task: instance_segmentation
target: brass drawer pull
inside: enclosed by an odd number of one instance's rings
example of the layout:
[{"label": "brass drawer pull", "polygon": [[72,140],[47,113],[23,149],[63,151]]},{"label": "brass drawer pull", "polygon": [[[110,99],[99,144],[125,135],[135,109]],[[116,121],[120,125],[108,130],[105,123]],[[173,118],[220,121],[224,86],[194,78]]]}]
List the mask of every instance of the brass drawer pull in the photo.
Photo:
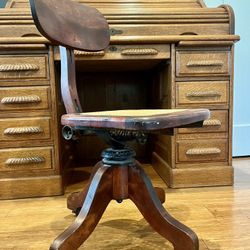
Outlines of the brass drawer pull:
[{"label": "brass drawer pull", "polygon": [[205,155],[220,154],[221,152],[222,151],[218,148],[214,147],[215,148],[193,148],[186,151],[186,155]]},{"label": "brass drawer pull", "polygon": [[4,131],[4,135],[12,135],[29,134],[38,134],[43,132],[43,129],[40,127],[13,127],[9,128],[6,128]]},{"label": "brass drawer pull", "polygon": [[39,70],[39,66],[35,64],[3,64],[1,65],[0,66],[0,72],[4,72],[19,71],[37,71]]},{"label": "brass drawer pull", "polygon": [[39,96],[35,95],[29,95],[27,96],[21,96],[9,97],[5,97],[1,99],[1,103],[4,104],[20,104],[35,103],[39,103],[41,100]]},{"label": "brass drawer pull", "polygon": [[133,49],[126,49],[122,50],[121,55],[156,55],[158,54],[158,50],[151,48],[137,48]]},{"label": "brass drawer pull", "polygon": [[187,67],[202,67],[206,66],[211,67],[215,67],[217,66],[222,67],[223,65],[223,61],[217,60],[213,61],[191,61],[187,63]]},{"label": "brass drawer pull", "polygon": [[221,126],[222,124],[220,120],[216,119],[207,119],[209,120],[205,120],[203,123],[203,126]]},{"label": "brass drawer pull", "polygon": [[16,165],[22,165],[35,164],[39,164],[45,162],[45,158],[40,156],[33,156],[35,157],[30,157],[14,158],[10,158],[5,161],[5,164],[9,166]]},{"label": "brass drawer pull", "polygon": [[188,93],[185,95],[188,97],[219,97],[222,95],[219,92],[215,91],[196,91]]},{"label": "brass drawer pull", "polygon": [[105,51],[101,50],[103,51],[91,52],[78,50],[74,50],[74,54],[76,55],[87,56],[103,56],[105,55]]}]

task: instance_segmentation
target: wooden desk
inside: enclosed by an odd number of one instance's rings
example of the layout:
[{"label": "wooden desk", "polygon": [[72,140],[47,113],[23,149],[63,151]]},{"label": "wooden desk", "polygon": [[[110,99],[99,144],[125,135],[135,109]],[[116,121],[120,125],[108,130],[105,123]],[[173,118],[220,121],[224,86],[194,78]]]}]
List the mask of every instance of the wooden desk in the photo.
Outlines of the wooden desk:
[{"label": "wooden desk", "polygon": [[[137,0],[137,2],[112,0],[94,1],[88,3],[98,8],[104,13],[110,24],[111,44],[105,51],[94,53],[76,51],[78,80],[83,106],[86,111],[122,108],[181,108],[200,107],[209,108],[212,112],[212,117],[206,121],[203,128],[177,129],[173,137],[163,136],[150,138],[150,144],[136,150],[140,157],[150,161],[158,173],[170,187],[188,187],[226,185],[233,185],[232,155],[231,151],[232,131],[233,63],[233,44],[240,38],[234,35],[234,17],[232,9],[227,6],[212,9],[206,8],[202,1],[188,0],[173,1],[169,0],[153,2]],[[24,0],[10,0],[5,9],[0,11],[0,80],[1,84],[0,99],[0,128],[1,132],[0,151],[0,199],[39,196],[58,195],[63,193],[62,176],[63,171],[74,156],[71,149],[82,150],[82,161],[88,162],[96,158],[104,146],[94,136],[83,138],[79,144],[71,145],[61,139],[60,130],[60,116],[63,112],[59,91],[58,77],[60,56],[57,48],[39,34],[34,25],[30,13],[28,2]]]}]

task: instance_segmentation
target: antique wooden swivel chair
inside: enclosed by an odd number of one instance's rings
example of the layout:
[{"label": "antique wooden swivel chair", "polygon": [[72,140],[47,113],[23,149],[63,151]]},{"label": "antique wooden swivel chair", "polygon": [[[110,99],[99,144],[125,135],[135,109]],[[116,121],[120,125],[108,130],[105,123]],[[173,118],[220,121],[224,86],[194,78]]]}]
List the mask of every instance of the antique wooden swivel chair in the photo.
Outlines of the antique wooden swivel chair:
[{"label": "antique wooden swivel chair", "polygon": [[157,193],[140,165],[134,158],[135,152],[126,145],[127,141],[135,140],[144,141],[148,133],[171,133],[174,128],[200,124],[209,117],[209,111],[205,109],[187,110],[126,110],[83,113],[77,94],[75,78],[74,49],[89,51],[98,51],[106,48],[109,43],[109,28],[105,19],[96,9],[68,0],[30,0],[34,22],[41,33],[55,44],[60,45],[61,65],[61,91],[67,114],[62,116],[61,121],[64,126],[63,131],[65,139],[70,139],[76,130],[82,134],[88,131],[93,132],[105,140],[110,147],[101,154],[103,158],[94,168],[87,188],[79,193],[73,193],[68,199],[68,205],[72,210],[76,211],[78,207],[82,207],[74,223],[53,241],[50,249],[77,249],[90,235],[98,223],[109,202],[113,199],[119,202],[128,198],[132,200],[149,223],[157,232],[170,241],[176,250],[193,250],[199,248],[198,239],[193,231],[170,216],[162,205]]}]

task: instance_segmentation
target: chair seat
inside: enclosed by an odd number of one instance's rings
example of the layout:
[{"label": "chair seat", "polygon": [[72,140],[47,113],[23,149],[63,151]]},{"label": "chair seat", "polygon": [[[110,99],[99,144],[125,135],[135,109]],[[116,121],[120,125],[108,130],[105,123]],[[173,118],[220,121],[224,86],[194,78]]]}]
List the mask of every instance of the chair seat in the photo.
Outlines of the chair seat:
[{"label": "chair seat", "polygon": [[98,112],[78,113],[66,114],[62,116],[61,120],[62,124],[74,127],[100,128],[109,129],[139,130],[148,131],[161,130],[178,127],[184,127],[187,125],[199,122],[209,118],[210,114],[209,110],[205,109],[153,109],[151,110],[147,109],[145,110],[125,110],[103,111]]}]

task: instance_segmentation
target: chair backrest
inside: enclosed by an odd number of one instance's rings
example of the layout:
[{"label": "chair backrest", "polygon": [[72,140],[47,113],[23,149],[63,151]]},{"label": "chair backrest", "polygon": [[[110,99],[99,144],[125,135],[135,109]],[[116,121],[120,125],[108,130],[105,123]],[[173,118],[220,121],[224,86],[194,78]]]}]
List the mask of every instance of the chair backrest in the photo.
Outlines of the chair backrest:
[{"label": "chair backrest", "polygon": [[68,48],[90,51],[95,51],[102,50],[108,46],[109,42],[109,28],[106,20],[98,10],[92,7],[69,0],[30,0],[32,14],[36,25],[41,34],[56,44],[64,46]]},{"label": "chair backrest", "polygon": [[105,49],[108,45],[110,40],[109,29],[107,21],[99,11],[92,7],[69,0],[30,0],[32,15],[36,26],[42,35],[57,45],[60,45],[61,65],[61,91],[63,100],[67,113],[77,113],[82,111],[76,88],[74,54],[73,49],[76,49],[88,51],[97,51]]}]

